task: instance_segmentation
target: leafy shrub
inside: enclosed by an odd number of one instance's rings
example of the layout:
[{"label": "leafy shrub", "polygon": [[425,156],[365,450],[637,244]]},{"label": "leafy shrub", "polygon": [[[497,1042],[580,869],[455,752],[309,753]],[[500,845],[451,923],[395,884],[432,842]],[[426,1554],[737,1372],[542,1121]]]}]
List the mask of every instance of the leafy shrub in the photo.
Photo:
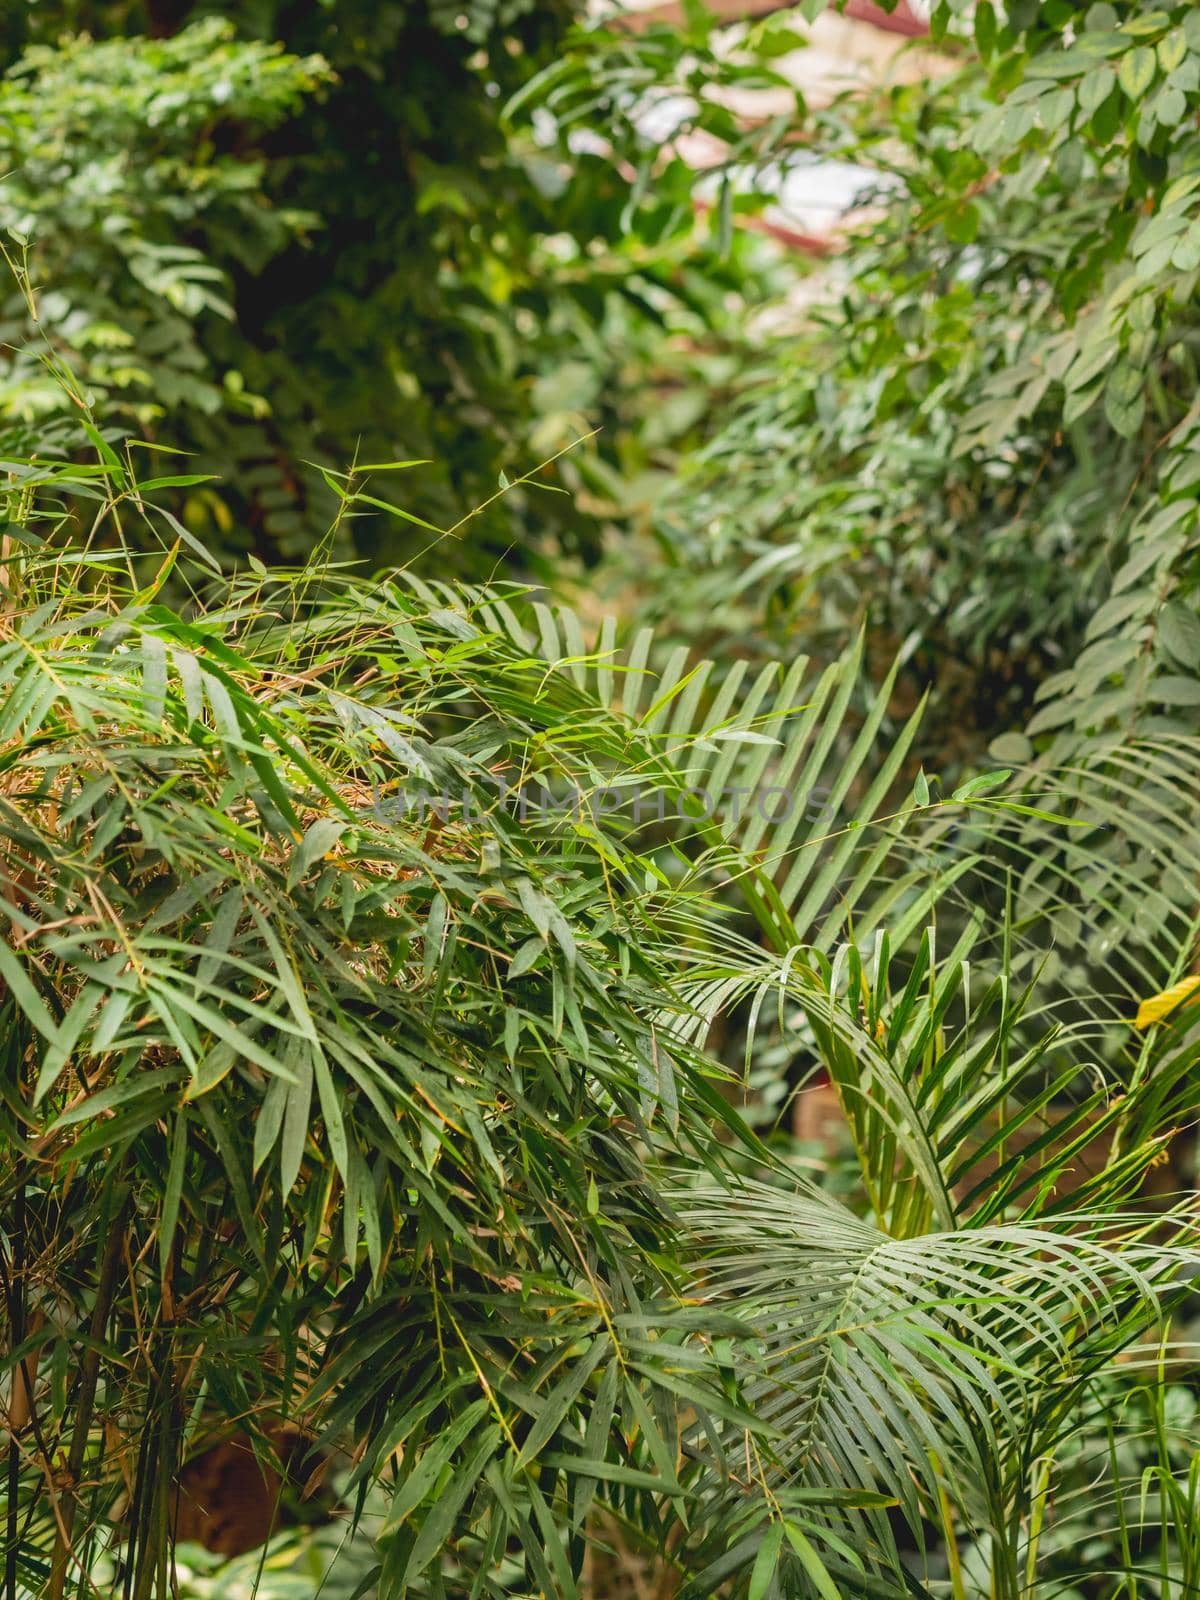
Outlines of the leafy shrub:
[{"label": "leafy shrub", "polygon": [[[0,94],[0,221],[29,237],[32,280],[46,289],[37,324],[89,386],[110,425],[152,426],[158,442],[192,450],[225,484],[184,498],[184,522],[229,561],[247,552],[304,559],[326,534],[335,504],[321,475],[358,461],[416,461],[408,509],[442,527],[542,460],[587,439],[558,469],[578,497],[513,493],[504,531],[483,522],[441,554],[461,571],[485,577],[514,545],[527,569],[565,545],[596,555],[605,522],[625,515],[626,479],[697,422],[710,361],[737,327],[728,299],[761,283],[753,241],[718,242],[693,217],[689,174],[680,166],[654,217],[626,226],[630,184],[601,152],[572,155],[573,185],[552,148],[503,121],[503,105],[556,50],[572,15],[570,4],[434,6],[342,0],[331,6],[236,5],[90,6],[89,25],[105,42],[60,36],[75,8],[40,4],[27,19],[36,43],[10,67]],[[363,503],[339,536],[373,561],[412,552],[402,523]],[[38,414],[62,402],[32,350],[19,360],[5,391],[14,411]],[[30,311],[15,293],[4,311],[8,340],[29,351]],[[684,409],[660,408],[640,441],[656,386],[684,391]]]}]

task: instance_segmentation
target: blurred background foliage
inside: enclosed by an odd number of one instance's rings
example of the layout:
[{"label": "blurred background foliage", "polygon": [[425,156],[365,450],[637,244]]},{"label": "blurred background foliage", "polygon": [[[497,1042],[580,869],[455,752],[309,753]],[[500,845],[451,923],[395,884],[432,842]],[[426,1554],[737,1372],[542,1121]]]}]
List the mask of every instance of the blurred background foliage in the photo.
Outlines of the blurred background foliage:
[{"label": "blurred background foliage", "polygon": [[[1040,748],[1131,723],[1166,731],[1193,726],[1196,697],[1177,669],[1199,665],[1178,610],[1165,638],[1153,623],[1168,598],[1192,608],[1197,522],[1194,505],[1197,320],[1200,21],[1191,7],[940,4],[933,8],[932,36],[957,71],[837,99],[759,128],[758,186],[821,155],[853,162],[865,176],[839,252],[814,300],[757,343],[700,451],[689,453],[655,509],[656,537],[676,576],[655,587],[658,614],[707,616],[727,641],[840,638],[863,616],[912,652],[913,678],[936,684],[967,750],[1026,725]],[[632,83],[670,85],[676,132],[705,129],[746,183],[745,141],[730,137],[719,53],[702,73],[695,38],[677,29],[672,53],[661,31],[638,37],[590,34],[538,80],[569,141],[572,107],[612,128],[617,156],[653,165],[658,155],[626,115]],[[1003,748],[1028,757],[1034,745],[1011,737]]]},{"label": "blurred background foliage", "polygon": [[[701,9],[638,27],[580,17],[570,6],[406,4],[36,5],[11,12],[0,111],[1,217],[44,295],[39,330],[113,419],[188,452],[221,480],[180,495],[186,526],[226,558],[305,555],[325,534],[335,502],[324,474],[359,463],[413,461],[397,513],[364,502],[340,525],[344,552],[375,561],[408,558],[427,541],[412,517],[445,529],[519,477],[522,481],[437,555],[463,577],[488,578],[498,564],[620,606],[709,649],[785,655],[796,630],[830,653],[868,616],[884,658],[903,648],[909,684],[931,682],[953,716],[955,761],[1006,735],[1007,758],[1149,717],[1148,728],[1192,726],[1196,702],[1177,669],[1198,665],[1186,622],[1160,640],[1152,624],[1165,599],[1190,604],[1195,539],[1193,445],[1200,237],[1194,219],[1200,26],[1190,8],[936,6],[933,35],[952,71],[808,106],[777,65],[805,42],[800,11],[780,11],[734,33]],[[815,157],[847,163],[859,187],[832,261],[821,263],[754,228],[784,180]],[[14,286],[5,297],[3,334],[21,350],[3,376],[7,416],[39,426],[64,403],[31,344],[28,310]],[[738,114],[745,91],[773,91],[768,115]],[[702,174],[686,156],[699,135],[709,145]]]},{"label": "blurred background foliage", "polygon": [[[478,576],[514,545],[527,564],[562,545],[594,559],[607,517],[651,452],[690,434],[705,406],[696,396],[659,415],[642,449],[634,444],[656,380],[687,389],[738,335],[738,313],[755,282],[753,239],[719,250],[692,213],[689,172],[680,166],[629,227],[629,185],[602,153],[581,153],[567,165],[533,139],[512,137],[502,117],[506,102],[559,48],[572,15],[567,4],[404,4],[36,5],[14,11],[0,112],[0,160],[10,175],[0,196],[0,221],[27,245],[32,278],[49,289],[41,329],[113,416],[220,469],[224,486],[189,498],[188,525],[227,553],[305,555],[325,532],[334,503],[316,468],[418,459],[404,498],[407,512],[444,525],[567,444],[602,430],[563,470],[572,495],[511,496],[503,529],[485,524],[461,559]],[[62,403],[32,355],[5,376],[9,414],[32,419]],[[407,547],[401,522],[368,508],[353,529],[357,553],[389,560]],[[28,345],[27,311],[11,286],[5,297],[5,338]]]}]

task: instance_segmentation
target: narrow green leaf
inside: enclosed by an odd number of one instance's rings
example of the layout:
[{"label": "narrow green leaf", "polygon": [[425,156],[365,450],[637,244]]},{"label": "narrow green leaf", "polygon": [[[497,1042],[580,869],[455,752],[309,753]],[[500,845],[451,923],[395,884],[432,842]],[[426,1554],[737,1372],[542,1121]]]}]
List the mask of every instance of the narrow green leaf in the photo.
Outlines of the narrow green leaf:
[{"label": "narrow green leaf", "polygon": [[776,1521],[769,1524],[761,1540],[751,1573],[748,1587],[747,1600],[763,1600],[774,1577],[784,1535],[784,1523]]}]

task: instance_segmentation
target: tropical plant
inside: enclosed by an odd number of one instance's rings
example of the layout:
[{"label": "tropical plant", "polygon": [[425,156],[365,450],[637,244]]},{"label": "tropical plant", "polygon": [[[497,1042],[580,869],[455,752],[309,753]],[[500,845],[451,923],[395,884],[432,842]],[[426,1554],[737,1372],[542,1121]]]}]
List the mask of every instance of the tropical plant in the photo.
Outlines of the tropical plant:
[{"label": "tropical plant", "polygon": [[[78,545],[8,555],[4,909],[6,1218],[10,1361],[57,1374],[47,1394],[36,1381],[12,1464],[29,1448],[57,1478],[9,1502],[9,1582],[73,1590],[104,1542],[102,1515],[125,1494],[123,1588],[136,1596],[166,1591],[173,1486],[195,1430],[236,1420],[260,1433],[302,1404],[320,1448],[356,1438],[356,1484],[400,1459],[409,1465],[388,1516],[384,1579],[413,1583],[468,1515],[484,1573],[518,1532],[532,1553],[550,1536],[556,1470],[574,1479],[578,1522],[616,1422],[598,1421],[574,1471],[562,1435],[594,1379],[626,1425],[654,1438],[652,1373],[691,1334],[664,1251],[672,1226],[647,1172],[650,1146],[710,1147],[710,1118],[732,1124],[705,1062],[658,1048],[652,1010],[664,996],[637,896],[622,904],[611,884],[630,870],[598,834],[519,822],[496,809],[491,772],[543,765],[583,778],[602,754],[620,754],[616,725],[596,713],[595,739],[579,753],[564,732],[581,706],[568,681],[492,641],[462,613],[430,610],[396,585],[363,586],[332,571],[247,575],[183,617],[157,599],[180,547],[177,541],[146,580],[116,550]],[[390,786],[399,772],[451,790],[483,820],[392,815]],[[110,457],[111,515],[137,517],[142,497],[129,464]],[[28,466],[17,498],[79,482],[78,469]],[[40,1503],[45,1552],[18,1531]],[[611,1473],[658,1484],[617,1459]],[[625,1340],[648,1346],[626,1370]],[[566,1572],[566,1542],[545,1557]]]},{"label": "tropical plant", "polygon": [[[181,333],[203,365],[263,351],[274,472],[291,383],[321,367],[301,335],[328,312],[352,393],[307,386],[282,456],[313,423],[303,516],[332,511],[311,560],[259,560],[263,482],[246,475],[223,398],[206,445],[188,394],[150,373],[162,415],[93,411],[92,393],[137,394],[50,315],[32,355],[13,354],[27,409],[6,431],[0,570],[0,1488],[4,1598],[281,1592],[599,1597],[595,1561],[614,1540],[663,1572],[663,1591],[764,1600],[1184,1600],[1197,1584],[1194,1303],[1200,741],[1188,720],[1200,650],[1192,565],[1191,224],[1195,26],[1184,10],[974,8],[981,57],[953,87],[896,91],[890,151],[874,111],[837,108],[815,126],[897,180],[856,259],[872,268],[795,348],[821,358],[823,379],[769,362],[696,472],[711,542],[717,471],[762,523],[694,577],[704,548],[667,521],[660,609],[692,597],[662,631],[583,615],[518,582],[465,583],[386,563],[368,577],[339,556],[404,542],[462,570],[510,543],[554,549],[575,513],[496,472],[527,399],[508,392],[445,480],[487,481],[479,514],[398,493],[405,432],[380,388],[378,445],[338,455],[373,366],[358,359],[384,306],[412,311],[402,275],[425,271],[427,323],[398,322],[389,352],[423,397],[443,315],[467,348],[460,410],[416,411],[412,427],[462,442],[516,309],[534,311],[533,353],[503,370],[553,386],[562,330],[593,341],[579,391],[653,324],[694,242],[688,176],[649,147],[641,106],[684,67],[688,118],[729,146],[714,185],[717,245],[731,235],[740,171],[787,151],[793,118],[746,130],[720,98],[729,82],[766,82],[792,24],[769,20],[729,52],[706,17],[636,36],[583,31],[533,84],[563,19],[531,13],[510,56],[506,16],[351,6],[236,12],[241,35],[153,3],[151,39],[34,49],[0,94],[60,140],[27,258],[72,273],[54,208],[93,161],[93,117],[130,142],[158,94],[180,97],[151,182],[115,162],[120,239],[70,291],[84,328],[100,294],[157,327],[171,298],[136,277],[121,249],[167,244],[183,176],[204,174],[185,266],[229,269],[211,220],[234,228],[251,192],[344,220],[365,202],[358,184],[314,207],[330,161],[417,113],[379,109],[394,53],[434,37],[436,125],[468,88],[508,231],[483,240],[468,185],[425,167],[359,253],[353,226],[316,247],[330,280],[252,327],[256,286],[234,269],[234,322],[210,304]],[[333,1521],[226,1567],[175,1548],[191,1463],[234,1435],[305,1519]],[[976,639],[1020,649],[1001,771],[976,771],[947,735],[945,655]],[[771,454],[794,420],[811,534],[854,544],[882,630],[862,629],[840,565],[770,522]],[[838,1110],[848,1149],[831,1182],[759,1105],[751,1132],[738,1106],[770,1070],[778,1124],[796,1095],[822,1093]],[[943,515],[1002,544],[1022,492],[1021,571],[929,536]],[[232,575],[198,537],[220,508],[248,514]],[[231,475],[143,467],[174,440],[203,444]],[[1019,617],[1043,577],[1064,670],[1046,679],[1048,627]],[[776,571],[796,587],[771,635],[751,592]],[[412,233],[414,192],[440,224],[400,268],[381,254]],[[543,304],[529,287],[555,248],[579,275]],[[239,116],[208,118],[218,72],[237,78]],[[605,129],[594,162],[569,144],[583,115]],[[525,88],[501,127],[485,83]],[[107,35],[136,25],[131,7],[95,6]],[[916,608],[890,571],[929,576]],[[259,133],[304,95],[318,112]],[[735,647],[721,607],[744,584]],[[18,270],[21,317],[45,305]],[[1046,709],[1014,736],[1037,681]],[[857,305],[860,343],[831,345]],[[289,51],[237,41],[276,28]],[[1127,373],[1154,378],[1142,409]]]},{"label": "tropical plant", "polygon": [[[913,726],[879,763],[890,684],[865,727],[848,726],[857,653],[802,698],[805,664],[742,684],[677,658],[652,675],[648,636],[624,650],[610,626],[591,650],[576,618],[509,593],[440,588],[394,573],[367,584],[330,565],[205,577],[175,532],[155,557],[154,490],[96,431],[97,463],[11,461],[3,623],[4,1071],[3,1269],[8,1328],[7,1594],[84,1592],[97,1581],[138,1599],[170,1592],[177,1486],[188,1453],[237,1427],[268,1457],[282,1419],[303,1427],[313,1462],[345,1460],[347,1505],[385,1496],[370,1583],[381,1592],[574,1594],[600,1511],[657,1549],[701,1592],[729,1581],[753,1594],[918,1593],[937,1579],[965,1536],[982,1549],[994,1596],[1034,1595],[1058,1453],[1082,1424],[1119,1416],[1120,1391],[1192,1260],[1184,1221],[1127,1209],[1192,1083],[1196,1041],[1186,1014],[1107,1067],[1079,1051],[1130,1031],[1102,995],[1073,1027],[1048,1029],[1013,980],[1040,940],[1037,915],[971,916],[1002,855],[1044,864],[1043,926],[1061,917],[1075,830],[992,775],[942,803],[921,776],[896,789]],[[700,1049],[713,1019],[739,1019],[748,1039],[771,996],[797,1051],[828,1063],[858,1138],[866,1204],[858,1217],[796,1181],[746,1132],[729,1102],[733,1076]],[[1186,950],[1168,882],[1153,929],[1136,929],[1119,861],[1094,926],[1115,917],[1161,988]],[[1117,1133],[1079,1217],[1057,1191],[1096,1128]],[[807,794],[832,764],[841,774],[821,804],[849,815],[771,821],[759,791]],[[636,782],[670,799],[678,837],[608,801]],[[1097,770],[1087,794],[1104,821],[1126,816],[1120,783]],[[959,925],[953,954],[934,963],[930,924]],[[984,1201],[966,1180],[990,1158],[998,1178]],[[568,804],[524,803],[532,785],[565,788]],[[193,591],[183,610],[162,598],[183,575]],[[1098,1095],[1069,1097],[1088,1070],[1102,1073]],[[726,791],[756,798],[738,810],[704,801]],[[370,488],[340,485],[344,516]],[[945,1540],[919,1555],[930,1520]]]}]

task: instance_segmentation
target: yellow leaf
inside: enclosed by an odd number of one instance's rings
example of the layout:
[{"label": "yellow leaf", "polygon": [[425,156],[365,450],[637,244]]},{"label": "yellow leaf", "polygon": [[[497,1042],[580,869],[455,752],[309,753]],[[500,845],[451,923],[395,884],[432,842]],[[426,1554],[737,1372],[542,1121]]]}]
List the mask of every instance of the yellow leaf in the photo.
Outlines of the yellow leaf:
[{"label": "yellow leaf", "polygon": [[1134,1025],[1140,1030],[1164,1019],[1200,987],[1200,975],[1191,975],[1169,988],[1141,1002]]}]

